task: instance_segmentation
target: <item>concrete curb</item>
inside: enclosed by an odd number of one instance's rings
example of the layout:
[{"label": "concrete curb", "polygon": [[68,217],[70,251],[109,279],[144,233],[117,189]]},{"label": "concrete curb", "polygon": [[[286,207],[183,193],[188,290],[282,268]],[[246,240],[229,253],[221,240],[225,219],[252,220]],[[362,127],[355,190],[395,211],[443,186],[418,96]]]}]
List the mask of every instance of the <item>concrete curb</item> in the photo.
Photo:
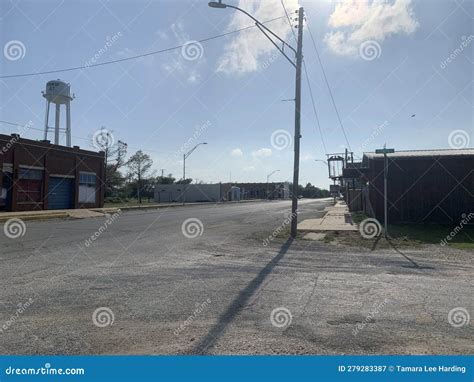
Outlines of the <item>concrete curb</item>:
[{"label": "concrete curb", "polygon": [[11,214],[6,216],[0,215],[0,222],[4,222],[9,220],[10,219],[19,219],[24,221],[41,220],[58,219],[63,218],[67,218],[70,216],[66,213],[61,212],[61,213],[42,214],[30,215],[15,215]]},{"label": "concrete curb", "polygon": [[[114,207],[92,208],[87,210],[105,214],[108,213],[114,213],[120,210],[123,212],[128,211],[154,209],[184,207],[200,205],[210,205],[233,204],[256,202],[261,202],[266,199],[257,199],[255,200],[251,200],[228,202],[212,202],[192,203],[180,204],[182,203],[164,204],[157,204],[141,206],[120,206]],[[24,221],[58,219],[68,219],[66,218],[75,219],[81,219],[77,217],[71,216],[71,212],[76,210],[66,210],[54,211],[55,210],[46,211],[42,210],[40,211],[10,212],[0,213],[0,222],[4,222],[13,218],[20,219]],[[92,218],[90,217],[84,216],[83,218]]]}]

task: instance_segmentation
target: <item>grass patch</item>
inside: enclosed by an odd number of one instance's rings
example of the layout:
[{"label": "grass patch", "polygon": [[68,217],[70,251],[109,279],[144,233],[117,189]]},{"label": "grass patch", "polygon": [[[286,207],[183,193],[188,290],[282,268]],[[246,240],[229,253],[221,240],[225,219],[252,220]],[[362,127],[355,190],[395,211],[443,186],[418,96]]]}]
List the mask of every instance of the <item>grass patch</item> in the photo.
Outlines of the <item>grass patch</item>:
[{"label": "grass patch", "polygon": [[[392,244],[404,248],[411,248],[426,244],[434,244],[454,248],[466,250],[474,250],[474,225],[467,225],[463,226],[459,225],[441,224],[391,224],[388,229]],[[376,239],[365,239],[360,236],[359,232],[353,232],[352,235],[345,235],[335,232],[328,232],[323,242],[330,243],[340,244],[353,247],[361,247],[370,248],[374,246]],[[368,217],[362,213],[353,213],[352,216],[354,222],[358,224]],[[390,244],[384,238],[380,238],[377,243],[376,248],[390,248]]]},{"label": "grass patch", "polygon": [[105,201],[104,203],[104,207],[114,207],[131,206],[145,205],[160,204],[151,199],[142,199],[142,203],[140,204],[138,203],[138,199],[128,199],[120,200],[120,198],[112,198],[110,199]]},{"label": "grass patch", "polygon": [[[392,225],[389,225],[389,232],[390,236],[396,239],[412,241],[422,244],[440,244],[445,239],[446,245],[461,249],[474,249],[474,225],[468,225],[463,227],[454,235],[456,226],[448,225],[426,224],[414,224],[410,225],[406,224],[396,224]],[[451,237],[450,241],[447,237]]]},{"label": "grass patch", "polygon": [[361,223],[362,221],[368,218],[368,216],[362,212],[352,212],[351,215],[353,222],[357,224]]}]

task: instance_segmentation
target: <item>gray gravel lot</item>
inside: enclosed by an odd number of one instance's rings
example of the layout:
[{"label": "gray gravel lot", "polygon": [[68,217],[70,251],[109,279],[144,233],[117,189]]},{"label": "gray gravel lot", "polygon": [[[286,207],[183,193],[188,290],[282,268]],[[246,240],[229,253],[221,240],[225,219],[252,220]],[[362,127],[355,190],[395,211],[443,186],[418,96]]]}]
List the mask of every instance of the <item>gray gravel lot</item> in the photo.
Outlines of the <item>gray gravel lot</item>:
[{"label": "gray gravel lot", "polygon": [[[455,308],[463,308],[473,315],[473,253],[432,246],[403,251],[410,261],[391,249],[375,250],[352,248],[299,239],[292,242],[282,238],[273,239],[267,247],[261,242],[286,222],[290,207],[288,200],[209,206],[176,207],[166,209],[124,212],[103,230],[105,218],[27,222],[25,236],[11,240],[0,233],[0,352],[11,354],[375,354],[442,354],[473,353],[473,322],[457,327],[448,323],[448,313]],[[301,200],[300,217],[320,217],[329,200]],[[183,221],[191,218],[200,220],[187,231],[182,231]],[[88,247],[85,241],[101,229],[99,236]]]}]

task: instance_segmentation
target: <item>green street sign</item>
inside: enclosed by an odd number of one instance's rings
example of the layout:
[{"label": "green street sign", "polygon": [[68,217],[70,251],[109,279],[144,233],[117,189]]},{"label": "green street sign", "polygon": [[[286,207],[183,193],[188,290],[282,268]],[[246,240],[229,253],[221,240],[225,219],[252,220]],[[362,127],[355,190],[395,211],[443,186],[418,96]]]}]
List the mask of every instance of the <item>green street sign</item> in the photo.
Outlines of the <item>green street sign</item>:
[{"label": "green street sign", "polygon": [[389,149],[383,148],[385,149],[376,149],[375,152],[377,154],[385,154],[394,153],[395,151],[395,149]]}]

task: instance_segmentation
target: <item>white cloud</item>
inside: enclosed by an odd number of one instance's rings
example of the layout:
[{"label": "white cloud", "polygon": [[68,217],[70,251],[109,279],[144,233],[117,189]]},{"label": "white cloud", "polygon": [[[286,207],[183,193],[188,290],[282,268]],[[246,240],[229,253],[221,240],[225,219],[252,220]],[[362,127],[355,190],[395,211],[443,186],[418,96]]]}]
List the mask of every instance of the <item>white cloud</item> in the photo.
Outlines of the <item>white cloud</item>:
[{"label": "white cloud", "polygon": [[380,42],[393,35],[402,34],[411,34],[415,32],[419,24],[415,18],[411,5],[412,0],[395,0],[391,3],[377,0],[346,0],[337,4],[329,19],[328,25],[336,30],[327,33],[324,39],[329,48],[335,53],[343,55],[353,55],[358,53],[360,45],[365,41],[372,40]]},{"label": "white cloud", "polygon": [[230,155],[233,157],[242,157],[243,155],[243,153],[241,149],[240,148],[236,148],[232,150]]},{"label": "white cloud", "polygon": [[[182,50],[177,50],[168,56],[171,58],[160,66],[169,74],[175,73],[177,78],[185,78],[188,83],[193,84],[199,83],[201,80],[200,69],[205,62],[205,58],[202,55],[202,50],[200,53],[199,59],[193,59],[191,60],[184,56]],[[191,40],[189,35],[185,31],[184,25],[180,20],[170,26],[171,33],[178,43],[182,45],[189,43]],[[169,36],[160,32],[159,30],[158,34],[160,38],[169,38]]]},{"label": "white cloud", "polygon": [[[223,72],[228,74],[235,73],[241,74],[256,71],[264,64],[264,60],[274,52],[276,48],[273,45],[263,34],[258,28],[252,28],[240,33],[235,37],[225,46],[223,55],[219,58],[217,71]],[[280,0],[267,0],[263,1],[245,0],[240,0],[237,6],[248,12],[262,22],[282,16],[283,12]],[[283,18],[265,25],[283,39],[290,43],[291,31],[287,19]],[[236,10],[228,10],[234,12],[228,30],[233,30],[242,28],[252,25],[252,20],[241,12]],[[298,6],[297,0],[286,0],[285,5],[289,13],[293,15]]]},{"label": "white cloud", "polygon": [[272,155],[272,150],[268,148],[261,148],[261,149],[254,151],[253,151],[252,155],[255,157],[259,158],[268,157]]}]

